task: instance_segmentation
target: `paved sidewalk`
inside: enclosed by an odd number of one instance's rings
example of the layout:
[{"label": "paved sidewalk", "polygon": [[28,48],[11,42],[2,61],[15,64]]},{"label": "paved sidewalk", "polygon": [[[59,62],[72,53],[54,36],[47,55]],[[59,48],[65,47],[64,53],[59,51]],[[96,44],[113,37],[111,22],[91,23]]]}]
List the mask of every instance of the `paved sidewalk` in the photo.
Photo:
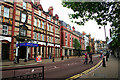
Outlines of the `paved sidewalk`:
[{"label": "paved sidewalk", "polygon": [[[112,78],[114,79],[113,80],[118,78],[119,77],[120,77],[119,69],[117,68],[119,68],[118,64],[119,66],[118,61],[119,63],[118,59],[113,56],[110,56],[109,60],[107,61],[106,62],[106,67],[103,67],[102,65],[96,69],[92,71],[87,74],[82,76],[83,77],[81,77],[76,80],[81,80],[81,78],[88,78],[88,80],[91,78],[97,79],[102,78],[100,79],[105,78],[107,79],[108,77],[109,79]],[[112,80],[112,79],[111,79],[111,80]]]},{"label": "paved sidewalk", "polygon": [[[13,61],[8,61],[0,62],[0,64],[1,62],[0,67],[11,67],[22,66],[31,65],[43,63],[45,64],[48,63],[52,63],[53,61],[53,59],[42,59],[42,62],[35,62],[35,60],[29,60],[26,62],[24,62],[24,59],[20,59],[19,64],[14,64]],[[54,58],[54,62],[64,61],[67,60],[67,57],[64,57],[64,60],[61,60],[61,58]],[[69,59],[79,57],[77,56],[72,56],[70,57],[69,58]],[[80,56],[83,57],[85,56]]]}]

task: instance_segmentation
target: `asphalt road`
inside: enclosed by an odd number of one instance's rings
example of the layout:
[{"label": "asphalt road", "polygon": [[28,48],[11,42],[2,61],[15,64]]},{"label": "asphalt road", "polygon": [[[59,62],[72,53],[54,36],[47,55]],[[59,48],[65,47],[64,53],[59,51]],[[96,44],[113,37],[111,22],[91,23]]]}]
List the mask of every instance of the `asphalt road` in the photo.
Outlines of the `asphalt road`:
[{"label": "asphalt road", "polygon": [[[45,64],[42,63],[41,65],[41,63],[37,65],[29,65],[32,66],[44,66],[44,73],[45,73],[44,75],[45,79],[57,79],[55,78],[59,79],[61,78],[65,79],[70,77],[78,73],[80,73],[86,70],[87,69],[91,68],[92,67],[98,63],[101,59],[97,56],[94,56],[93,59],[93,64],[84,64],[84,58],[79,58],[81,57],[69,59],[64,61],[58,62],[53,62]],[[24,75],[37,73],[38,72],[42,72],[42,68],[37,68],[35,69],[31,68],[33,69],[18,70],[15,72],[16,74],[15,73],[16,77],[17,75],[21,75],[25,74]],[[4,71],[2,75],[4,77],[9,77],[15,74],[14,73],[14,71]],[[20,67],[22,67],[21,65]]]}]

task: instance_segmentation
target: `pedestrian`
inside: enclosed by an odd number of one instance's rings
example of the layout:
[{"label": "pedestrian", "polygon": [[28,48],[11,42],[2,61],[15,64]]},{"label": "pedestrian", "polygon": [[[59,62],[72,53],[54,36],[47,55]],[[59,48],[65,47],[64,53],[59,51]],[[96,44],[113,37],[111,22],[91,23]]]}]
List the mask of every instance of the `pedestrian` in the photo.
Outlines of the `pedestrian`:
[{"label": "pedestrian", "polygon": [[84,64],[87,64],[88,62],[88,57],[86,52],[85,55],[85,59]]},{"label": "pedestrian", "polygon": [[89,65],[90,63],[93,64],[92,57],[92,53],[89,53],[89,59],[90,57]]},{"label": "pedestrian", "polygon": [[16,55],[14,59],[14,64],[17,64],[17,60]]},{"label": "pedestrian", "polygon": [[17,62],[19,65],[19,56],[17,56]]},{"label": "pedestrian", "polygon": [[106,57],[106,61],[108,61],[109,56],[109,52],[107,50]]},{"label": "pedestrian", "polygon": [[102,58],[102,51],[100,54],[100,58]]}]

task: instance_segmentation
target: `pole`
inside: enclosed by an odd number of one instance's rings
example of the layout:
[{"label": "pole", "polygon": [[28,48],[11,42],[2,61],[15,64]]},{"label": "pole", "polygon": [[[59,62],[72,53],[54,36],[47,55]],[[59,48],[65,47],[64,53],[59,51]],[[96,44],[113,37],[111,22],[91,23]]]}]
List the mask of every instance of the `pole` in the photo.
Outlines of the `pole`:
[{"label": "pole", "polygon": [[107,45],[106,33],[106,29],[104,25],[104,29],[105,37],[106,43]]}]

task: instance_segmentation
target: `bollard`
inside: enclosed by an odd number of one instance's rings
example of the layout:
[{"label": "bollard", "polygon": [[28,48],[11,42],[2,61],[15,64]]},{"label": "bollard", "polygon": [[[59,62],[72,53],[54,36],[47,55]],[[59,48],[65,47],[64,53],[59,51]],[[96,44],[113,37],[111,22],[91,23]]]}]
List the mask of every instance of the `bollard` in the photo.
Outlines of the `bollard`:
[{"label": "bollard", "polygon": [[103,58],[103,67],[106,67],[105,60],[105,58]]},{"label": "bollard", "polygon": [[61,60],[64,60],[64,58],[65,57],[61,56]]},{"label": "bollard", "polygon": [[53,63],[54,61],[54,56],[53,58]]},{"label": "bollard", "polygon": [[24,62],[27,62],[27,59],[25,58]]},{"label": "bollard", "polygon": [[69,56],[67,54],[67,59],[69,59]]}]

